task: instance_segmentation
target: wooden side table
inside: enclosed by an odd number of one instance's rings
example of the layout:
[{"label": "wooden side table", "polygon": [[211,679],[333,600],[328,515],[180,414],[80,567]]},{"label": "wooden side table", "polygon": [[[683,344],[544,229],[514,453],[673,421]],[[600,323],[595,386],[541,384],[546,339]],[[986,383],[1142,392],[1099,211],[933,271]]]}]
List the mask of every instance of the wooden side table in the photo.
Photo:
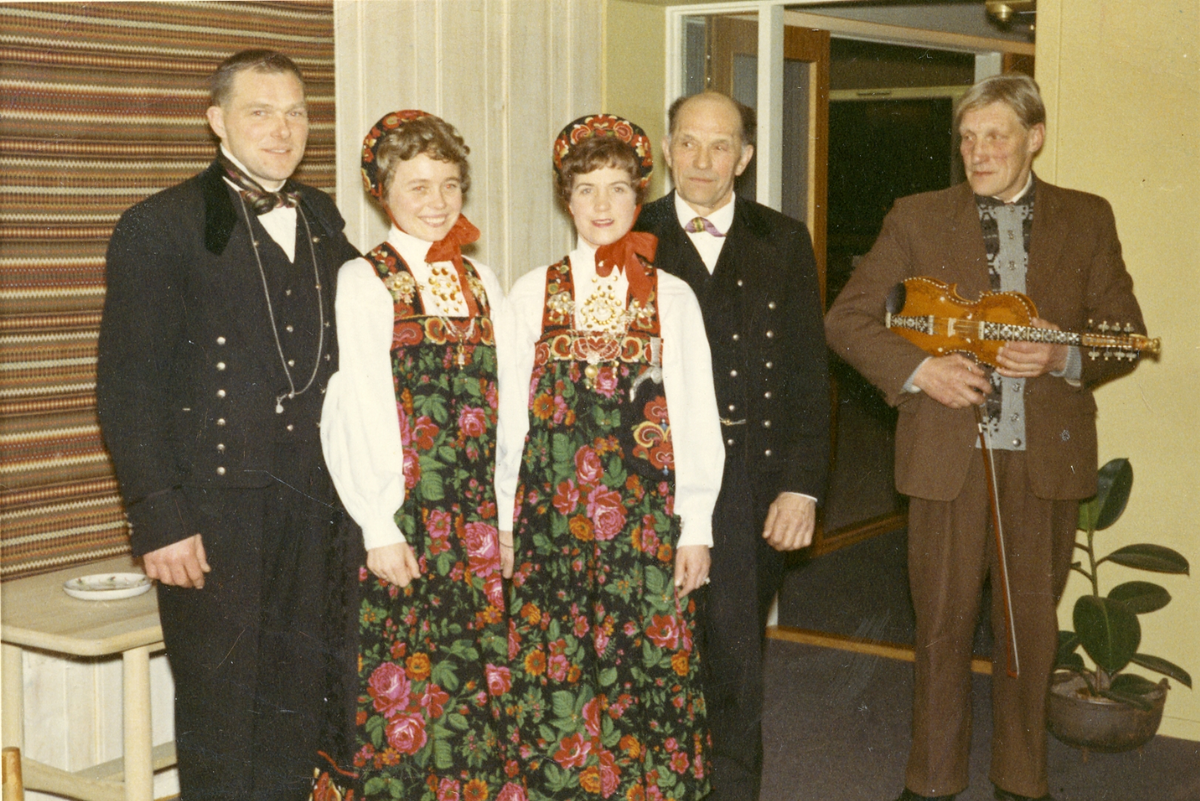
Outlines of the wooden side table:
[{"label": "wooden side table", "polygon": [[175,765],[174,742],[153,748],[151,723],[149,655],[164,648],[155,590],[131,598],[113,601],[83,601],[68,596],[61,587],[65,580],[92,573],[142,572],[129,555],[37,576],[9,581],[0,588],[2,659],[2,745],[24,748],[24,694],[22,649],[32,649],[71,656],[100,657],[121,654],[123,662],[123,759],[73,773],[23,758],[25,789],[42,790],[85,801],[153,801],[153,771]]}]

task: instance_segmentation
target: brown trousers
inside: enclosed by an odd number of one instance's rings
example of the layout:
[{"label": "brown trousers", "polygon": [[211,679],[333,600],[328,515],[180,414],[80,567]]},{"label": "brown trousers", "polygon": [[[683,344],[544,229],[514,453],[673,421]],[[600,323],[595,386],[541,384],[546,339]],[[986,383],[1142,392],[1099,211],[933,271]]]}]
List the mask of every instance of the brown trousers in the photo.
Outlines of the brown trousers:
[{"label": "brown trousers", "polygon": [[[990,510],[982,454],[970,461],[968,476],[960,497],[947,503],[911,498],[908,535],[910,587],[916,614],[916,646],[912,746],[906,774],[906,787],[921,795],[951,795],[967,788],[971,727],[971,650],[979,612],[982,584],[989,571],[995,578],[998,560],[990,523]],[[991,623],[994,633],[992,687],[993,729],[990,780],[1004,790],[1035,798],[1047,794],[1045,704],[1057,647],[1056,606],[1070,572],[1079,501],[1037,499],[1029,490],[1025,453],[999,451],[994,454],[1020,669],[1018,679],[1008,676],[1004,600],[998,579],[992,581]]]}]

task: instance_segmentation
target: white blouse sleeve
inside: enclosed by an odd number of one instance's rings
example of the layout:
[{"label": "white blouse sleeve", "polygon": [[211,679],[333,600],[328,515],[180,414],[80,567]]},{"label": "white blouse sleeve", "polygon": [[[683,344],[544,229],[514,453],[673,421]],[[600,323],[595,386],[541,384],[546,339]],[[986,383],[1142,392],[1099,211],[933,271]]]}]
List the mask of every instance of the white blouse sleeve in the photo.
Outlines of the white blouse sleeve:
[{"label": "white blouse sleeve", "polygon": [[393,334],[394,312],[393,299],[370,264],[361,258],[345,263],[339,273],[335,304],[339,350],[339,370],[329,379],[320,427],[323,452],[335,486],[346,509],[362,529],[367,550],[406,541],[393,520],[405,497],[404,464],[390,353]]},{"label": "white blouse sleeve", "polygon": [[476,261],[472,260],[486,291],[493,331],[496,357],[498,406],[497,411],[494,488],[496,493],[498,513],[497,525],[500,530],[509,530],[512,525],[512,512],[504,513],[505,504],[501,499],[502,489],[503,451],[501,446],[504,440],[507,422],[504,408],[506,399],[514,393],[514,388],[510,383],[511,379],[506,370],[506,365],[511,355],[513,330],[511,305],[494,271]]},{"label": "white blouse sleeve", "polygon": [[682,530],[678,546],[703,545],[712,546],[712,516],[721,485],[725,457],[712,373],[710,350],[699,304],[690,288],[681,280],[660,270],[658,274],[660,325],[663,339],[662,354],[663,379],[667,402],[676,478],[674,511],[681,519]]},{"label": "white blouse sleeve", "polygon": [[535,346],[541,331],[547,268],[543,267],[530,272],[517,281],[508,297],[505,335],[497,334],[497,340],[504,343],[500,348],[499,379],[500,388],[496,482],[499,529],[507,531],[514,527],[516,492],[529,422],[529,392],[535,356]]}]

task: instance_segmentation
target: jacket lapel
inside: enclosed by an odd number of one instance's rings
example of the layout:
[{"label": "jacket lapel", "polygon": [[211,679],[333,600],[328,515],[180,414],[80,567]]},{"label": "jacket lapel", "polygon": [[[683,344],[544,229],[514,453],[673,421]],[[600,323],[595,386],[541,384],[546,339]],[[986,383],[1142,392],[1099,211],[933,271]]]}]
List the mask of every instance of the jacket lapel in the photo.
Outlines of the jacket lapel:
[{"label": "jacket lapel", "polygon": [[947,272],[945,279],[948,283],[957,284],[959,294],[968,300],[974,301],[985,291],[990,290],[990,285],[987,267],[987,256],[977,209],[973,194],[967,182],[958,185],[962,188],[953,196],[945,224],[949,239]]},{"label": "jacket lapel", "polygon": [[[754,330],[766,308],[765,304],[756,302],[771,282],[770,267],[780,262],[780,256],[771,244],[770,231],[764,220],[755,213],[753,205],[736,196],[734,218],[714,271],[714,289],[732,298],[740,299],[739,317],[749,329]],[[736,284],[739,280],[743,282],[740,292]]]},{"label": "jacket lapel", "polygon": [[202,175],[201,181],[205,208],[204,235],[205,247],[208,252],[219,257],[225,250],[237,222],[238,216],[229,194],[229,188],[221,176],[222,171],[218,162],[214,161]]},{"label": "jacket lapel", "polygon": [[674,204],[674,192],[663,198],[663,217],[659,232],[659,242],[655,260],[656,266],[685,280],[698,298],[702,300],[710,276],[698,252],[685,231],[678,222]]},{"label": "jacket lapel", "polygon": [[[203,284],[216,287],[215,296],[207,302],[223,310],[218,319],[228,320],[241,334],[241,339],[249,344],[248,353],[274,355],[277,351],[263,284],[247,224],[234,204],[229,187],[220,176],[220,166],[215,163],[204,173],[202,179],[205,204],[205,235],[206,263],[217,273]],[[271,375],[282,374],[279,359],[266,358],[260,363]],[[263,231],[261,236],[269,236]]]},{"label": "jacket lapel", "polygon": [[1035,191],[1034,217],[1026,278],[1027,293],[1033,298],[1053,298],[1058,294],[1056,288],[1062,276],[1055,266],[1059,263],[1061,248],[1069,233],[1064,216],[1061,212],[1060,197],[1053,186],[1038,180]]}]

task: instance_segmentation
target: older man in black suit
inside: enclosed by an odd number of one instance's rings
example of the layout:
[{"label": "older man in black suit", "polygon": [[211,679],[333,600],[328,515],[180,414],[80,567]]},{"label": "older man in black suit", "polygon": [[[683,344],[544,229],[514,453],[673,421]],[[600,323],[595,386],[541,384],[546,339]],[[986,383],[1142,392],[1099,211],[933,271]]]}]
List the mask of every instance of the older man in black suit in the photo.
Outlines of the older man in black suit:
[{"label": "older man in black suit", "polygon": [[317,428],[326,380],[337,369],[333,322],[334,276],[339,265],[358,254],[342,235],[343,221],[327,194],[289,180],[304,154],[309,126],[303,80],[295,64],[281,54],[257,49],[228,58],[212,76],[208,123],[221,141],[217,159],[205,172],[133,206],[121,217],[108,246],[106,301],[100,336],[97,392],[100,418],[132,526],[132,546],[157,581],[164,638],[176,688],[175,730],[183,799],[300,799],[306,797],[326,708],[330,661],[344,646],[327,622],[325,599],[349,570],[329,562],[339,550],[335,496],[322,459]]},{"label": "older man in black suit", "polygon": [[707,92],[675,101],[669,112],[669,135],[662,145],[676,191],[646,206],[637,226],[658,236],[657,266],[686,280],[700,299],[710,347],[726,449],[723,485],[714,515],[713,561],[702,635],[708,720],[714,736],[713,800],[757,799],[761,780],[762,653],[767,613],[783,578],[785,553],[811,544],[816,507],[825,490],[829,457],[829,386],[819,287],[811,241],[805,225],[757,203],[734,196],[734,182],[753,157],[754,113],[720,93]]}]

